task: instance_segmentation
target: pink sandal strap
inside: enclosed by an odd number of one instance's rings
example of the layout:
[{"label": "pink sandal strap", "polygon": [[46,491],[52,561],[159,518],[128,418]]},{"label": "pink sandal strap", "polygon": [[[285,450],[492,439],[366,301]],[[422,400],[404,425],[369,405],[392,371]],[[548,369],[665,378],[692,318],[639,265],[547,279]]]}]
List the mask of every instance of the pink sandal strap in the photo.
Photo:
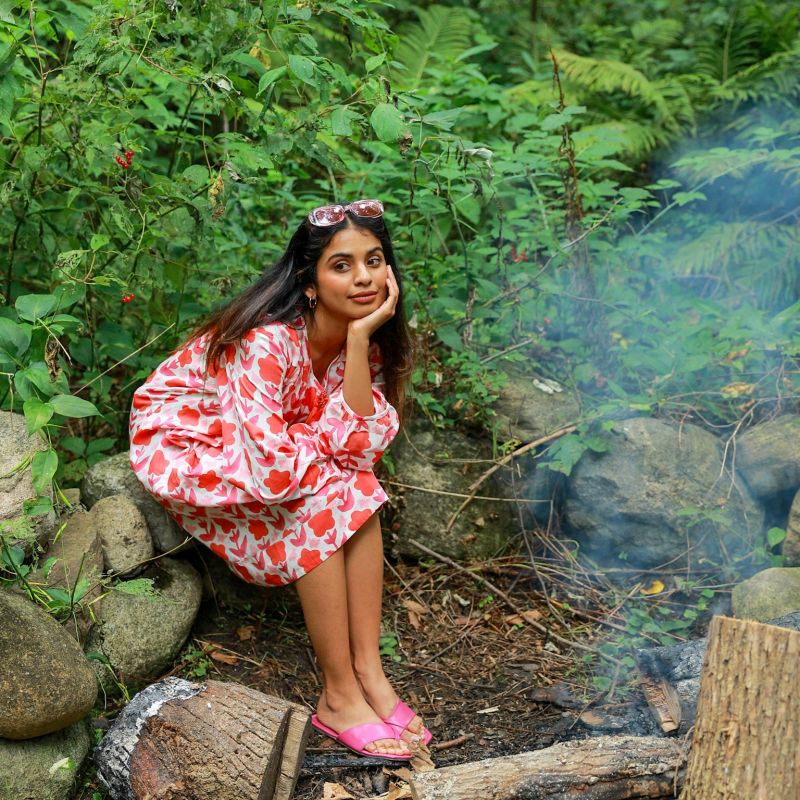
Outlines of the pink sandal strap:
[{"label": "pink sandal strap", "polygon": [[[355,750],[364,751],[367,744],[382,739],[397,739],[394,730],[388,725],[384,723],[366,723],[352,727],[338,735],[339,741],[349,747]],[[369,755],[375,755],[367,751],[365,752]]]},{"label": "pink sandal strap", "polygon": [[405,729],[417,714],[402,700],[398,699],[397,704],[389,715],[382,718],[385,723]]},{"label": "pink sandal strap", "polygon": [[[400,736],[407,728],[409,724],[417,714],[405,702],[399,700],[391,713],[387,716],[382,718],[384,722],[392,726],[395,730],[395,735]],[[427,728],[423,726],[422,740],[426,746],[432,740],[432,734]]]},{"label": "pink sandal strap", "polygon": [[381,739],[398,739],[394,729],[388,724],[382,722],[376,723],[365,723],[358,725],[339,733],[330,728],[320,721],[316,714],[312,714],[311,720],[312,726],[357,753],[369,757],[375,757],[393,760],[409,760],[412,754],[390,754],[365,750],[366,745]]}]

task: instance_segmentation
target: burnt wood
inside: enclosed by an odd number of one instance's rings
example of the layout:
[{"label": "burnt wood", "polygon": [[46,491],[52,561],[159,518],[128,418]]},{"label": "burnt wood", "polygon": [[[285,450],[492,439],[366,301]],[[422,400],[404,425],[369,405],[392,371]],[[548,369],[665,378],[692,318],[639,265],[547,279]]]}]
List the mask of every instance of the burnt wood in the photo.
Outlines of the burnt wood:
[{"label": "burnt wood", "polygon": [[[680,724],[677,730],[677,735],[684,735],[695,722],[697,701],[700,685],[700,678],[708,645],[708,638],[703,638],[671,646],[636,650],[634,655],[639,669],[645,679],[656,682],[664,680],[673,687],[680,702]],[[800,612],[795,612],[770,621],[766,624],[793,630],[800,630]]]}]

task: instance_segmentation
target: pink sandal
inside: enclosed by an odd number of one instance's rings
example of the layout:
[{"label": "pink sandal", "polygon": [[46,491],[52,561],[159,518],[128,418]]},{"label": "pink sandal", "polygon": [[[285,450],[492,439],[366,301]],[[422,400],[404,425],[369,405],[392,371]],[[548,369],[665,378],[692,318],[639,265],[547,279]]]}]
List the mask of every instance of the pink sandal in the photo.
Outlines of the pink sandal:
[{"label": "pink sandal", "polygon": [[380,723],[366,723],[354,726],[341,733],[334,731],[319,720],[316,714],[312,714],[311,721],[313,727],[362,756],[382,758],[395,761],[407,761],[412,758],[412,754],[400,755],[392,755],[384,753],[372,752],[363,748],[369,743],[381,739],[394,739],[398,738],[390,724]]},{"label": "pink sandal", "polygon": [[[382,720],[393,728],[395,737],[400,738],[402,734],[407,728],[408,724],[412,721],[416,714],[406,703],[398,699],[396,706],[388,716],[382,717]],[[432,738],[431,732],[423,726],[423,732],[422,737],[423,743],[427,746]],[[413,732],[409,731],[413,737]]]}]

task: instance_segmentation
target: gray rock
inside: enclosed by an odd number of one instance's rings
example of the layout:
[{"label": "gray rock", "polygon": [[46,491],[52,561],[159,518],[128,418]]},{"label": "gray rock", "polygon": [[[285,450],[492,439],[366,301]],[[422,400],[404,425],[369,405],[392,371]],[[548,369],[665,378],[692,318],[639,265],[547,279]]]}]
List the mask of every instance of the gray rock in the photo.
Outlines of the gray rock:
[{"label": "gray rock", "polygon": [[[185,562],[174,559],[163,558],[143,572],[143,577],[154,579],[155,597],[131,595],[117,589],[105,596],[100,617],[87,645],[90,650],[98,650],[107,657],[117,678],[124,683],[156,677],[169,667],[188,636],[198,611],[201,598],[201,580],[195,569]],[[104,665],[93,662],[106,692],[115,693],[118,688]]]},{"label": "gray rock", "polygon": [[786,536],[783,544],[782,553],[786,560],[786,566],[800,566],[800,491],[795,496],[789,512],[786,528]]},{"label": "gray rock", "polygon": [[[20,544],[29,556],[32,551],[35,540],[42,544],[49,534],[56,516],[51,512],[31,519],[22,514],[24,500],[35,497],[30,467],[17,470],[18,466],[37,452],[49,449],[40,434],[29,436],[24,415],[0,410],[0,475],[5,476],[0,479],[0,531],[9,545]],[[52,491],[48,486],[47,495],[52,498]]]},{"label": "gray rock", "polygon": [[536,523],[547,528],[552,513],[558,515],[563,505],[563,501],[566,479],[563,473],[549,469],[541,459],[534,459],[530,456],[519,459],[525,481],[523,491],[525,496],[528,501],[523,508],[525,515],[526,525],[531,526]]},{"label": "gray rock", "polygon": [[716,564],[747,552],[763,532],[764,514],[743,485],[731,485],[731,479],[722,467],[722,450],[715,436],[696,426],[684,424],[679,428],[663,421],[649,418],[635,418],[617,422],[611,437],[611,449],[605,453],[586,452],[573,469],[568,484],[565,512],[569,528],[581,547],[581,552],[604,566],[619,566],[621,558],[633,565],[650,568],[669,563],[675,570],[686,564],[697,565],[709,560]]},{"label": "gray rock", "polygon": [[180,551],[179,545],[188,537],[166,511],[144,488],[131,467],[128,453],[120,453],[97,463],[89,469],[82,483],[81,490],[83,501],[87,508],[91,508],[98,500],[111,495],[125,494],[130,497],[146,518],[155,549],[159,552]]},{"label": "gray rock", "polygon": [[505,368],[507,383],[500,391],[500,396],[494,405],[497,434],[501,440],[515,439],[523,443],[543,437],[566,425],[575,422],[580,413],[579,405],[573,395],[557,382],[531,374],[524,374],[517,370]]},{"label": "gray rock", "polygon": [[765,621],[788,614],[800,611],[800,568],[769,568],[758,573],[735,587],[732,593],[733,614],[737,617]]},{"label": "gray rock", "polygon": [[[76,603],[73,614],[65,623],[65,627],[79,642],[83,643],[93,623],[91,612],[97,613],[99,609],[99,598],[102,592],[100,582],[103,571],[103,557],[100,542],[90,515],[83,511],[78,510],[62,520],[63,525],[58,536],[48,545],[48,549],[38,561],[43,566],[31,573],[30,580],[45,586],[63,589],[73,595],[76,586],[83,581],[88,581],[88,590]],[[43,567],[49,559],[56,559],[45,576]]]},{"label": "gray rock", "polygon": [[[417,489],[403,489],[401,494],[395,495],[400,510],[395,520],[394,548],[397,553],[419,559],[425,555],[408,541],[413,538],[438,552],[456,559],[488,557],[499,553],[520,530],[514,503],[475,499],[461,513],[451,531],[446,531],[447,523],[452,514],[463,502],[463,498],[452,494],[469,494],[469,485],[492,465],[489,447],[454,430],[442,431],[435,429],[424,419],[418,419],[407,426],[392,445],[392,455],[397,468],[396,480],[401,483],[451,494],[438,494]],[[509,469],[499,471],[480,488],[479,496],[508,497]]]},{"label": "gray rock", "polygon": [[0,724],[0,736],[10,739],[29,739],[63,729],[83,717],[91,710],[97,695],[97,683],[93,670],[80,647],[49,614],[25,598],[13,593],[0,590]]},{"label": "gray rock", "polygon": [[0,739],[0,800],[70,800],[74,795],[76,778],[89,752],[92,738],[88,721],[83,719],[60,731],[44,736],[24,741],[15,741]]},{"label": "gray rock", "polygon": [[105,565],[107,570],[125,574],[140,568],[141,564],[151,558],[154,554],[153,543],[145,517],[133,500],[128,495],[110,495],[99,500],[92,506],[91,513],[95,527],[101,539]]},{"label": "gray rock", "polygon": [[789,492],[793,493],[800,489],[800,415],[786,415],[754,426],[738,437],[736,451],[736,465],[754,494],[760,498],[770,499],[776,496]]}]

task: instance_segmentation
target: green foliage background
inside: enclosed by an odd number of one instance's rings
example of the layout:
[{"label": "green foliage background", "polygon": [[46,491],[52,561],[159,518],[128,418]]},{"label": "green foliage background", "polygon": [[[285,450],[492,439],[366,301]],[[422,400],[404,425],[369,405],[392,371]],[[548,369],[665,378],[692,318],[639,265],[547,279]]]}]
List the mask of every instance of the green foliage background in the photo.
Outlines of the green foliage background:
[{"label": "green foliage background", "polygon": [[510,360],[574,387],[585,401],[581,432],[561,443],[555,461],[566,472],[592,440],[594,420],[634,412],[691,419],[721,432],[796,405],[800,378],[798,210],[800,206],[799,10],[795,3],[709,0],[622,2],[474,0],[439,4],[340,0],[238,2],[0,1],[0,277],[5,304],[0,313],[1,407],[24,412],[31,432],[41,431],[52,445],[33,465],[39,491],[52,480],[73,484],[96,459],[127,446],[127,417],[133,390],[208,310],[252,281],[279,253],[309,206],[371,195],[383,199],[408,289],[406,301],[419,349],[413,396],[417,409],[444,424],[455,421],[491,425],[491,401]]}]

